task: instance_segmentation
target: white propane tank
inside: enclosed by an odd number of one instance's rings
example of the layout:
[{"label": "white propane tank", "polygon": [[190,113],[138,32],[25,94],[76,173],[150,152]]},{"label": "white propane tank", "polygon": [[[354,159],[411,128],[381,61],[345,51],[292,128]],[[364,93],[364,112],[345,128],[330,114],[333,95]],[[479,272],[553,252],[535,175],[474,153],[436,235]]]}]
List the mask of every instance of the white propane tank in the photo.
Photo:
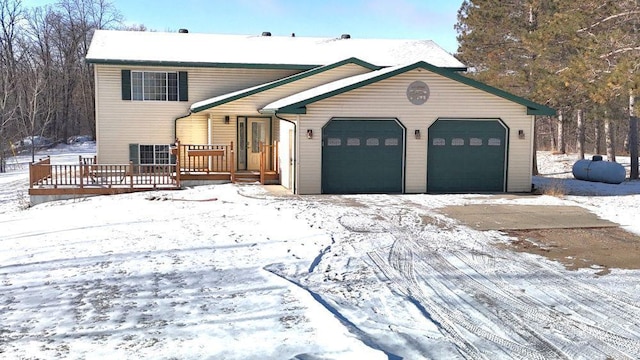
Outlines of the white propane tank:
[{"label": "white propane tank", "polygon": [[612,184],[619,184],[625,181],[626,176],[626,172],[623,166],[615,162],[602,161],[602,156],[598,155],[593,155],[592,160],[582,159],[584,160],[579,160],[573,165],[572,172],[575,179],[596,182],[600,182]]}]

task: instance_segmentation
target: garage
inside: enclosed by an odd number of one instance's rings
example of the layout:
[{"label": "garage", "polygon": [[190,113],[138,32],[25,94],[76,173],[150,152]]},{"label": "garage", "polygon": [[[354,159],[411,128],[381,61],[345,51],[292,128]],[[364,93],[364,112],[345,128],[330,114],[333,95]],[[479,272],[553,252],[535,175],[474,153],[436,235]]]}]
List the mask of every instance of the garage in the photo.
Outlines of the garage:
[{"label": "garage", "polygon": [[429,127],[428,138],[427,171],[427,191],[431,193],[484,192],[506,192],[506,170],[508,128],[500,119],[439,119]]},{"label": "garage", "polygon": [[404,181],[404,140],[405,128],[395,119],[332,119],[322,128],[322,193],[331,194],[380,193],[402,193]]}]

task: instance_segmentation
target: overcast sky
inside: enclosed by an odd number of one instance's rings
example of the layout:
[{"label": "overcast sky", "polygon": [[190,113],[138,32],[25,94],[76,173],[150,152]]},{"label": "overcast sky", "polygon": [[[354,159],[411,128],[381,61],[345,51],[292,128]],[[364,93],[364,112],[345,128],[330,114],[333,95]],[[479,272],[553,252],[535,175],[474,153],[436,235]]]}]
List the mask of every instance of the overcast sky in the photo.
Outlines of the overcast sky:
[{"label": "overcast sky", "polygon": [[[321,1],[311,0],[155,0],[151,1],[133,0],[111,0],[122,13],[127,24],[144,24],[147,28],[160,31],[175,31],[181,28],[187,28],[192,32],[238,34],[258,34],[268,30],[274,35],[289,36],[292,32],[299,36],[332,37],[347,33],[353,37],[366,38],[428,39],[433,40],[452,54],[457,50],[456,33],[453,28],[462,0],[328,0]],[[22,0],[27,7],[53,3],[56,0]]]}]

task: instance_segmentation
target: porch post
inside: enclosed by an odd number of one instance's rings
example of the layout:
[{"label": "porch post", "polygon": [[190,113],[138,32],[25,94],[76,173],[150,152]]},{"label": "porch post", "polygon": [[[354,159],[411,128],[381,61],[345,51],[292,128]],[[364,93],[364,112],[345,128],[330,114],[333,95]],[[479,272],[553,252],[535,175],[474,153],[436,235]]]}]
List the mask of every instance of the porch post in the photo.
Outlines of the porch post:
[{"label": "porch post", "polygon": [[[211,116],[211,115],[208,116],[207,129],[207,148],[208,150],[212,149],[211,144],[212,146],[212,138],[213,122]],[[208,170],[210,171],[212,168],[212,160],[213,160],[211,156],[209,156],[207,162],[208,160]]]},{"label": "porch post", "polygon": [[233,141],[231,141],[230,146],[230,160],[230,164],[228,164],[230,173],[230,181],[235,184],[235,156],[234,145]]},{"label": "porch post", "polygon": [[133,172],[134,174],[134,168],[133,161],[129,161],[129,170],[130,184],[130,188],[132,188],[134,187],[134,183],[133,181],[134,177]]},{"label": "porch post", "polygon": [[175,154],[176,158],[176,162],[175,167],[176,167],[175,172],[175,179],[177,187],[180,187],[180,181],[181,183],[180,177],[181,173],[180,158],[181,155],[180,150],[180,142],[178,139],[175,144],[176,148],[176,152]]}]

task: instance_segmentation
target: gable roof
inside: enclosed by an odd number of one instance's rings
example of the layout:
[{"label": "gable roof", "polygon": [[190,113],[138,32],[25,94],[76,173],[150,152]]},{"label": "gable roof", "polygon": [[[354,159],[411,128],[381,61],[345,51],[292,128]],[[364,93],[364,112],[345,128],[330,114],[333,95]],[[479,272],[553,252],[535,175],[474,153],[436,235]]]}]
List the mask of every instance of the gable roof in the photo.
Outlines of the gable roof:
[{"label": "gable roof", "polygon": [[191,105],[190,110],[194,114],[214,107],[268,90],[318,74],[349,64],[355,64],[371,70],[377,70],[381,68],[355,58],[350,58],[328,65],[319,67],[300,73],[274,81],[249,88],[240,90],[197,102]]},{"label": "gable roof", "polygon": [[182,33],[96,30],[93,37],[86,59],[89,63],[100,64],[115,64],[210,67],[278,68],[304,70],[334,63],[347,58],[354,57],[377,66],[391,66],[423,60],[436,66],[465,71],[466,66],[431,40],[355,39],[272,36],[260,36]]},{"label": "gable roof", "polygon": [[385,68],[375,71],[339,80],[298,93],[273,102],[260,109],[260,113],[273,113],[302,114],[306,113],[306,106],[312,103],[355,89],[410,71],[417,68],[421,68],[478,89],[503,98],[526,107],[528,115],[555,115],[556,111],[549,107],[534,102],[459,74],[450,70],[436,67],[424,62],[420,61],[412,64]]}]

